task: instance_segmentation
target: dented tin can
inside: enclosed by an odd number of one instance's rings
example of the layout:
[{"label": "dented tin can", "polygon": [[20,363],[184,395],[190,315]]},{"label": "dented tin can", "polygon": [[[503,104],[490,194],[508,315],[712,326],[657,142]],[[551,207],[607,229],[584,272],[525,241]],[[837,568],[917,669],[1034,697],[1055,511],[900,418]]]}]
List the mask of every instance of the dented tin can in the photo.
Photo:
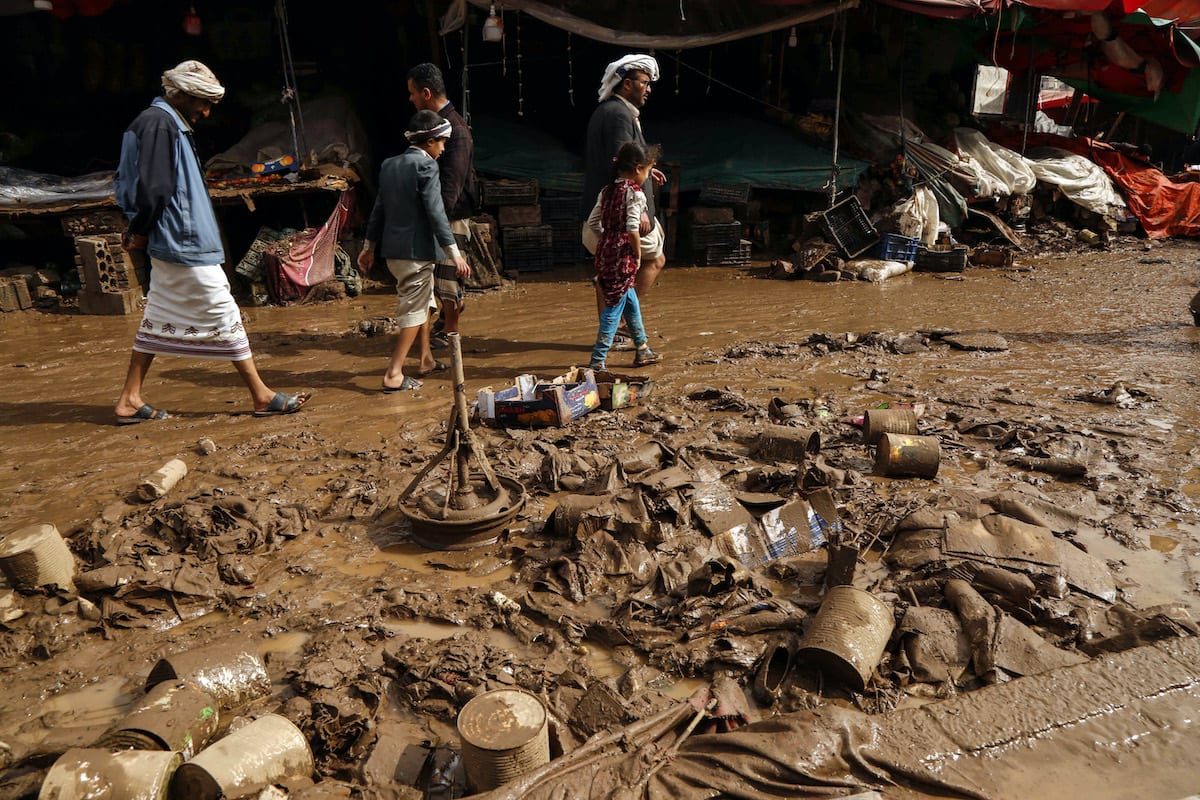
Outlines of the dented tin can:
[{"label": "dented tin can", "polygon": [[874,473],[881,476],[932,478],[936,476],[940,465],[940,444],[936,436],[915,436],[892,433],[884,433],[878,440],[874,465]]},{"label": "dented tin can", "polygon": [[206,647],[174,654],[163,658],[153,667],[146,683],[147,692],[161,682],[183,680],[190,681],[212,696],[221,711],[237,709],[270,694],[271,686],[264,662],[254,647],[245,639],[236,638],[225,640]]},{"label": "dented tin can", "polygon": [[216,736],[220,720],[217,703],[212,696],[198,685],[189,681],[167,681],[154,686],[130,712],[120,720],[97,742],[97,746],[118,749],[168,750],[180,753],[184,761],[189,760]]},{"label": "dented tin can", "polygon": [[798,661],[817,668],[826,676],[860,693],[864,690],[887,645],[895,625],[892,609],[870,593],[848,585],[839,585],[829,589],[818,611],[805,633],[796,655]]},{"label": "dented tin can", "polygon": [[474,791],[481,792],[496,788],[532,770],[549,762],[548,712],[540,700],[530,693],[515,689],[501,689],[483,693],[469,700],[459,713],[457,725],[462,742],[463,762],[469,784]]},{"label": "dented tin can", "polygon": [[911,409],[888,409],[869,409],[864,412],[862,429],[864,442],[871,446],[876,445],[880,437],[886,433],[892,433],[910,436],[918,435],[918,422],[916,413]]},{"label": "dented tin can", "polygon": [[38,800],[93,800],[97,798],[120,798],[124,800],[166,800],[171,780],[181,761],[181,756],[177,752],[156,750],[120,750],[73,748],[63,753],[49,769],[38,794]]},{"label": "dented tin can", "polygon": [[243,796],[262,787],[297,777],[310,777],[315,770],[314,758],[308,742],[302,731],[286,718],[275,714],[267,714],[225,736],[200,752],[177,770],[171,785],[171,795],[174,800],[216,800]]}]

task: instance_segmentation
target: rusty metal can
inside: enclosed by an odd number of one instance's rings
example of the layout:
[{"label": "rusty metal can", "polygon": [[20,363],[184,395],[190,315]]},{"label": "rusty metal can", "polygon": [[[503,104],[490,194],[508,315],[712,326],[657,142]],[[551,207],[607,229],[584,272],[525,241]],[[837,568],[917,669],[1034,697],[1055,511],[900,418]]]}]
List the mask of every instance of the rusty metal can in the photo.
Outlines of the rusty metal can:
[{"label": "rusty metal can", "polygon": [[880,437],[886,433],[892,433],[912,436],[918,434],[918,424],[917,417],[914,411],[910,409],[887,409],[870,409],[864,412],[863,425],[863,439],[867,445],[876,445]]},{"label": "rusty metal can", "polygon": [[186,762],[212,740],[217,731],[220,717],[216,702],[210,694],[194,683],[186,681],[168,681],[154,686],[130,712],[113,726],[97,743],[98,747],[178,751]]},{"label": "rusty metal can", "polygon": [[847,585],[830,588],[804,636],[796,655],[798,661],[815,667],[828,677],[861,693],[879,662],[889,640],[895,624],[892,609],[870,593]]},{"label": "rusty metal can", "polygon": [[940,464],[940,444],[936,436],[914,436],[891,433],[884,433],[878,440],[874,465],[874,473],[881,476],[894,477],[904,476],[926,478],[936,477]]},{"label": "rusty metal can", "polygon": [[471,699],[459,713],[457,725],[462,741],[463,762],[468,782],[476,792],[491,790],[549,762],[548,714],[542,702],[530,693],[514,689],[501,689],[483,693]]}]

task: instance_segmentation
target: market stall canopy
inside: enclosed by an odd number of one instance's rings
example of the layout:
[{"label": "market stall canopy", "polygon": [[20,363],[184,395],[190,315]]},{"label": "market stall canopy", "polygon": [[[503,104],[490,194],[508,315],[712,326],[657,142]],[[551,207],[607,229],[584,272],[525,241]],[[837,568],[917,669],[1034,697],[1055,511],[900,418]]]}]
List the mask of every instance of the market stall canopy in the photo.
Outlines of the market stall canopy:
[{"label": "market stall canopy", "polygon": [[1180,132],[1192,133],[1200,120],[1200,47],[1171,23],[1137,12],[1106,22],[1111,28],[1111,42],[1095,35],[1096,18],[1089,16],[1066,17],[1059,15],[1042,14],[1017,31],[1001,31],[982,46],[996,63],[1015,73],[1031,72],[1056,77],[1077,89],[1126,112]]},{"label": "market stall canopy", "polygon": [[[750,2],[730,2],[719,0],[689,0],[685,3],[629,3],[622,0],[504,0],[502,10],[526,13],[544,23],[590,39],[631,49],[667,48],[681,50],[738,40],[813,21],[859,5],[859,0],[797,0],[786,5]],[[441,34],[460,29],[466,21],[468,3],[482,9],[490,9],[492,0],[453,0],[441,22]]]},{"label": "market stall canopy", "polygon": [[[1154,18],[1186,24],[1200,21],[1200,10],[1194,0],[1100,0],[984,0],[879,0],[886,4],[925,15],[947,18],[959,18],[983,14],[995,14],[1006,8],[1017,6],[1067,13],[1090,13],[1105,11],[1118,17],[1141,11]],[[794,0],[761,0],[776,4],[789,4]]]}]

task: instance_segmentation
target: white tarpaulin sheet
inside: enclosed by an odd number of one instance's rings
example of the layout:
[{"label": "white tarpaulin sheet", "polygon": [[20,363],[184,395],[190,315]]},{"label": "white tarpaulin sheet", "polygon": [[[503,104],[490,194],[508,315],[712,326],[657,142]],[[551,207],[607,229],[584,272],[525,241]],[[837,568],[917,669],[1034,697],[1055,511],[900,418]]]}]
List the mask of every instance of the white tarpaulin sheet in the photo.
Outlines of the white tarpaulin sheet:
[{"label": "white tarpaulin sheet", "polygon": [[954,132],[956,144],[960,155],[979,178],[979,197],[1002,197],[1028,194],[1036,184],[1036,177],[1032,168],[1020,154],[992,142],[978,131],[967,128],[956,128]]},{"label": "white tarpaulin sheet", "polygon": [[1127,205],[1108,176],[1101,167],[1084,157],[1059,150],[1050,150],[1041,158],[1036,158],[1037,151],[1031,151],[1026,157],[1038,180],[1055,186],[1071,201],[1088,210],[1101,215],[1123,219],[1129,216]]}]

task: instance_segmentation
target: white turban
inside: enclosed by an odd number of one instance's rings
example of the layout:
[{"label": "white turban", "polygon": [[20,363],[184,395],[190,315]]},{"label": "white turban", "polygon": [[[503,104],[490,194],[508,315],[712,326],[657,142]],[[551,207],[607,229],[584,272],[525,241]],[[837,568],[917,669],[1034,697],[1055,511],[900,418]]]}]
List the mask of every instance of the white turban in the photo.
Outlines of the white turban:
[{"label": "white turban", "polygon": [[604,73],[599,90],[598,102],[603,102],[613,95],[615,89],[629,71],[636,70],[644,72],[648,75],[651,82],[657,81],[659,77],[659,67],[655,58],[649,55],[641,54],[630,54],[609,64]]},{"label": "white turban", "polygon": [[162,74],[162,85],[169,90],[175,89],[195,97],[214,103],[222,99],[225,93],[224,87],[220,84],[212,70],[197,60],[188,60],[167,71]]},{"label": "white turban", "polygon": [[436,139],[447,139],[451,138],[452,132],[452,124],[447,120],[439,118],[442,121],[430,128],[422,130],[405,131],[404,136],[409,143],[417,145]]}]

